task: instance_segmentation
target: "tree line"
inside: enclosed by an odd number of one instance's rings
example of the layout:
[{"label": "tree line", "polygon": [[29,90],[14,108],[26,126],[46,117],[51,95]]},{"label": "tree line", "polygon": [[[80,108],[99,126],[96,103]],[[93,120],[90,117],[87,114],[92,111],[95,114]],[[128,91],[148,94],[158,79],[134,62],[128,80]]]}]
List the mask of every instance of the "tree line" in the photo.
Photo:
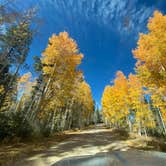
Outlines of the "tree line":
[{"label": "tree line", "polygon": [[[84,55],[80,53],[77,43],[71,38],[67,32],[62,32],[57,35],[53,34],[49,39],[47,47],[41,54],[41,56],[34,56],[34,68],[37,76],[35,78],[29,70],[26,62],[32,41],[36,30],[32,28],[32,26],[36,11],[34,9],[30,9],[22,13],[10,9],[6,3],[0,6],[0,84],[0,140],[7,138],[11,139],[15,137],[26,138],[35,135],[48,136],[56,131],[62,131],[74,128],[81,128],[95,122],[94,118],[98,116],[95,112],[95,104],[92,97],[92,93],[90,87],[84,78],[83,72],[79,68]],[[22,74],[23,69],[27,71],[26,73]]]},{"label": "tree line", "polygon": [[118,71],[112,85],[109,85],[105,87],[102,98],[102,105],[103,115],[107,124],[114,127],[127,128],[131,131],[135,131],[139,134],[162,136],[166,134],[166,16],[159,11],[155,11],[153,17],[149,19],[147,27],[148,31],[146,34],[140,33],[139,38],[136,49],[132,51],[135,59],[137,60],[135,67],[135,74],[130,74],[127,78],[122,71]]}]

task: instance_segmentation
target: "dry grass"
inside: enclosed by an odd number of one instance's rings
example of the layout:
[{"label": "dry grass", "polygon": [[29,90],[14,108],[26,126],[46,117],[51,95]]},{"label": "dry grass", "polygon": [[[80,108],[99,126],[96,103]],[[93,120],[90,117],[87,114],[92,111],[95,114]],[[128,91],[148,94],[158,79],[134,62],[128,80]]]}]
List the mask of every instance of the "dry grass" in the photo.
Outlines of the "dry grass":
[{"label": "dry grass", "polygon": [[129,138],[126,142],[127,145],[131,148],[137,149],[141,150],[154,151],[166,152],[166,139],[164,139],[152,137],[138,136],[137,134],[131,133],[133,134],[130,134]]},{"label": "dry grass", "polygon": [[60,133],[62,134],[56,134],[48,138],[41,138],[28,140],[20,142],[16,139],[16,142],[15,140],[8,143],[3,142],[3,143],[0,144],[0,166],[8,165],[9,164],[23,157],[24,157],[38,153],[46,150],[53,145],[59,144],[58,143],[63,141],[69,137],[70,136],[64,133]]}]

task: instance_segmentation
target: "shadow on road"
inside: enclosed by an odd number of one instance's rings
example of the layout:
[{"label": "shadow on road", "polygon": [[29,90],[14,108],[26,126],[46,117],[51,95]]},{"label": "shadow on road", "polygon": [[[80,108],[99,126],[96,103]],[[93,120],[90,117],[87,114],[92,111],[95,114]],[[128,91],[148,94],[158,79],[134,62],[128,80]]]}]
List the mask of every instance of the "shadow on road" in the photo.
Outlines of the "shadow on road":
[{"label": "shadow on road", "polygon": [[[93,163],[99,162],[97,163],[103,162],[107,163],[112,162],[118,162],[118,166],[122,163],[123,165],[128,162],[129,158],[132,163],[136,162],[140,163],[145,157],[145,153],[141,152],[135,149],[141,149],[139,143],[137,147],[134,141],[132,146],[131,146],[125,142],[132,142],[132,139],[126,131],[120,130],[112,130],[100,127],[100,128],[91,129],[82,131],[67,133],[70,135],[69,138],[62,142],[53,146],[47,150],[38,154],[32,154],[32,156],[27,158],[27,157],[16,163],[16,166],[44,166],[48,165],[57,166],[61,166],[63,162],[63,166],[70,166],[72,163],[72,166],[77,166],[79,162],[79,166],[82,166],[81,162],[86,166],[93,166]],[[147,160],[152,160],[150,156],[149,159],[147,154]],[[87,156],[87,159],[83,157],[80,158],[79,156]],[[166,159],[164,159],[165,164],[160,166],[166,165]],[[160,161],[157,158],[153,161]],[[75,158],[77,160],[69,160]],[[90,163],[92,165],[87,165]],[[136,166],[135,164],[131,166]],[[129,166],[130,162],[127,166]],[[64,165],[67,164],[69,165]],[[138,164],[141,165],[143,164]]]}]

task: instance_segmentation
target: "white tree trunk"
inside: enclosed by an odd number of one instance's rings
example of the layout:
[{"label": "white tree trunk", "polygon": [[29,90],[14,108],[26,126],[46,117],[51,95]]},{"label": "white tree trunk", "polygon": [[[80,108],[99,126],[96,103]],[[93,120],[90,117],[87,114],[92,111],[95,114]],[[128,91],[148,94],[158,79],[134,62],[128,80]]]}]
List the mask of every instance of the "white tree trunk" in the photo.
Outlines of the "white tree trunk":
[{"label": "white tree trunk", "polygon": [[163,127],[165,133],[166,131],[166,127],[164,121],[162,117],[162,115],[159,109],[158,108],[159,115],[161,119],[161,120]]}]

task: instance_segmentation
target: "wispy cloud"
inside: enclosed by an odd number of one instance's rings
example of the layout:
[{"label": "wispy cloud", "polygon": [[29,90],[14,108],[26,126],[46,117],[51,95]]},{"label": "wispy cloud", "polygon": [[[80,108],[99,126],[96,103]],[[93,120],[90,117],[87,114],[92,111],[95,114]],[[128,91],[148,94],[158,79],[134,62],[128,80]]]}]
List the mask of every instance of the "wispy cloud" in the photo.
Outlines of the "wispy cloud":
[{"label": "wispy cloud", "polygon": [[[84,17],[85,20],[96,22],[96,23],[101,25],[106,26],[111,29],[116,29],[120,34],[123,33],[127,34],[132,32],[133,33],[138,33],[146,23],[147,19],[151,16],[154,9],[154,7],[152,6],[146,6],[139,4],[138,0],[59,0],[46,0],[48,1],[42,0],[38,0],[38,4],[39,2],[43,7],[48,8],[49,4],[54,11],[60,15],[65,13],[66,17],[71,17],[69,18],[78,17]],[[51,17],[55,17],[54,13]]]},{"label": "wispy cloud", "polygon": [[[147,20],[152,14],[154,10],[154,6],[147,6],[143,4],[140,3],[139,0],[28,0],[28,3],[32,4],[33,3],[38,5],[41,9],[41,14],[45,16],[49,13],[49,21],[56,22],[57,20],[61,20],[66,19],[65,21],[69,21],[73,22],[76,20],[83,19],[87,21],[92,22],[92,21],[101,26],[106,26],[106,27],[119,33],[120,34],[127,35],[133,33],[137,33],[138,35],[138,32],[142,31],[143,27],[145,27]],[[22,0],[18,0],[16,1],[20,1]]]}]

